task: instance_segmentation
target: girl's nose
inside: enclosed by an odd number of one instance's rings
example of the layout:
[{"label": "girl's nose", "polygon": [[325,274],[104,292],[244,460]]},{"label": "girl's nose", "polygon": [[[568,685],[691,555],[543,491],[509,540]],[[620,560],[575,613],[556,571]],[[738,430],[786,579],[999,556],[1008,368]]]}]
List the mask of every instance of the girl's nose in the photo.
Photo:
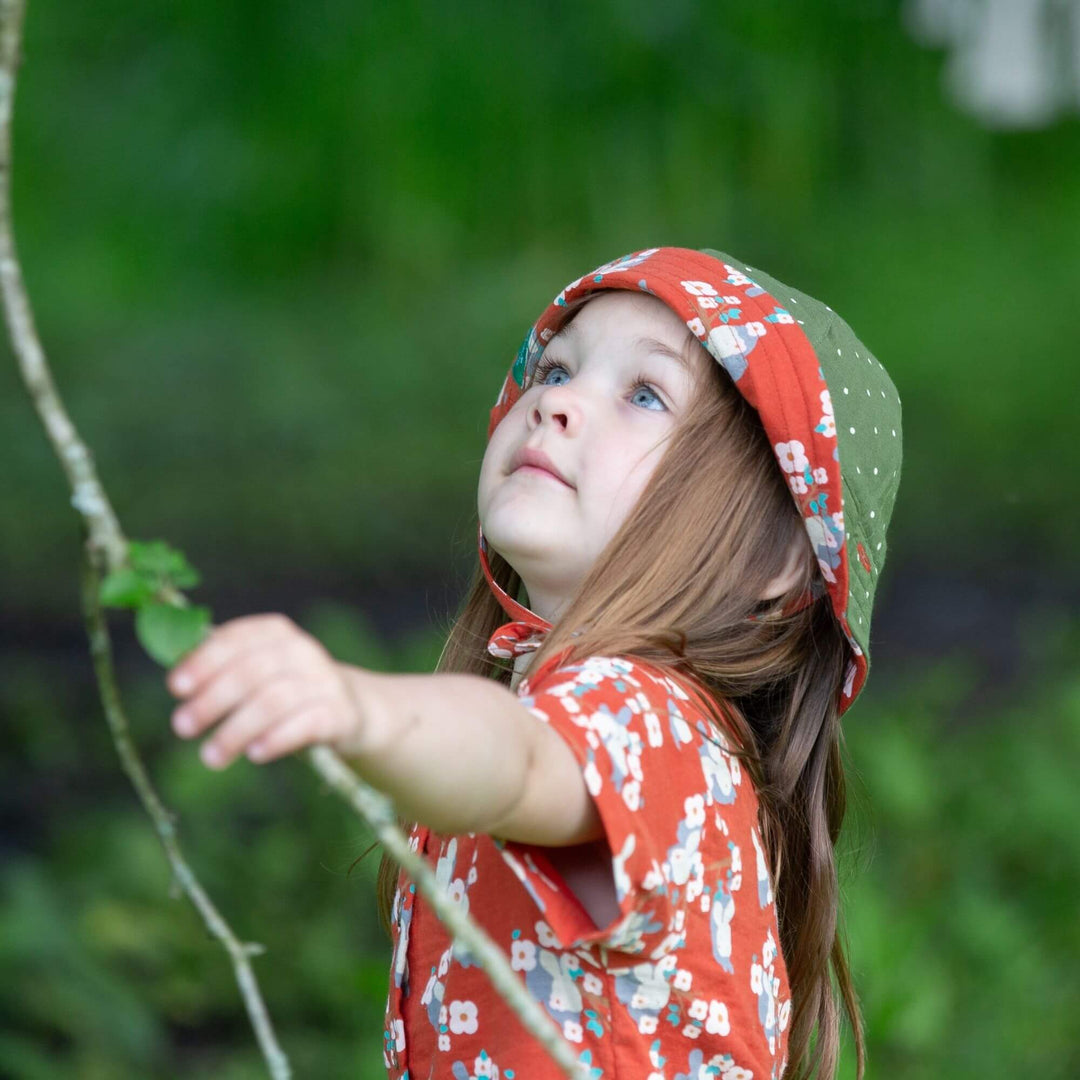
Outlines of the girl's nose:
[{"label": "girl's nose", "polygon": [[578,405],[572,400],[572,396],[564,392],[564,384],[547,387],[534,402],[529,414],[530,426],[534,428],[546,420],[568,430],[572,424],[576,427],[580,420],[580,411]]},{"label": "girl's nose", "polygon": [[532,425],[534,428],[539,426],[547,416],[553,424],[561,425],[565,431],[568,424],[568,419],[565,411],[551,410],[546,410],[542,412],[539,406],[535,406],[532,411]]}]

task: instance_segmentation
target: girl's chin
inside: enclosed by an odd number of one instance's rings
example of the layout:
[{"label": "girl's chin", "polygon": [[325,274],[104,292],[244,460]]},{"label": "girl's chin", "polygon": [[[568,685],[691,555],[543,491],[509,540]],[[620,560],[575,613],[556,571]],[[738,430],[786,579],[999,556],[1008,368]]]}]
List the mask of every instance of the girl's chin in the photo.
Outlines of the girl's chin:
[{"label": "girl's chin", "polygon": [[547,488],[547,482],[536,482],[529,490],[524,485],[517,491],[505,493],[507,497],[496,499],[488,507],[484,520],[486,534],[489,526],[493,533],[520,536],[537,530],[554,534],[565,528],[570,520],[555,491],[540,491],[541,486]]},{"label": "girl's chin", "polygon": [[550,567],[553,561],[560,562],[568,557],[575,562],[579,553],[566,551],[566,529],[549,519],[538,520],[532,528],[520,521],[513,527],[502,529],[492,523],[492,533],[484,526],[484,535],[489,547],[495,551],[519,573],[528,576],[529,572],[541,567]]}]

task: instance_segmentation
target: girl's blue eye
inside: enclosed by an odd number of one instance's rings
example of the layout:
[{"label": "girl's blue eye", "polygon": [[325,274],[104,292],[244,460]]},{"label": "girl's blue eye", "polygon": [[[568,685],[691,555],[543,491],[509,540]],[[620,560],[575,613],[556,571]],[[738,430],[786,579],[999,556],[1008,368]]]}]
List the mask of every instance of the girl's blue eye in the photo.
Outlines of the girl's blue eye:
[{"label": "girl's blue eye", "polygon": [[535,383],[547,384],[546,376],[556,369],[566,370],[560,368],[560,366],[550,361],[546,366],[542,364],[538,364],[533,381]]},{"label": "girl's blue eye", "polygon": [[[644,406],[652,411],[666,410],[664,403],[657,393],[645,380],[644,375],[638,374],[633,381],[633,394],[631,400],[637,399],[643,391],[655,402],[655,406]],[[561,364],[542,358],[538,363],[534,372],[531,385],[562,385],[548,383],[548,375],[557,370],[566,374],[566,370]]]},{"label": "girl's blue eye", "polygon": [[651,387],[644,383],[639,382],[635,387],[633,398],[637,398],[639,394],[643,391],[659,404],[661,408],[664,408],[663,404],[660,400],[657,394],[653,391]]}]

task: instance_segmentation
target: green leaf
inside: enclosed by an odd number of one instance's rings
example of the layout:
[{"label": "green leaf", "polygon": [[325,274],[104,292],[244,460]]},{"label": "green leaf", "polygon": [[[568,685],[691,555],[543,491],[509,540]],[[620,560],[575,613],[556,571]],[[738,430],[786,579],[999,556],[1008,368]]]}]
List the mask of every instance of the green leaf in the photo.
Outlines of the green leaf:
[{"label": "green leaf", "polygon": [[210,608],[200,606],[180,607],[162,603],[148,603],[140,607],[136,616],[136,635],[145,649],[153,658],[166,667],[171,667],[205,637],[210,623]]},{"label": "green leaf", "polygon": [[130,568],[123,567],[108,574],[101,583],[99,594],[101,605],[108,607],[133,608],[139,607],[153,596],[155,590],[153,582],[144,575]]},{"label": "green leaf", "polygon": [[130,541],[128,549],[128,560],[131,567],[138,573],[155,578],[179,588],[188,588],[197,585],[200,579],[198,572],[192,567],[183,553],[160,540],[146,542]]}]

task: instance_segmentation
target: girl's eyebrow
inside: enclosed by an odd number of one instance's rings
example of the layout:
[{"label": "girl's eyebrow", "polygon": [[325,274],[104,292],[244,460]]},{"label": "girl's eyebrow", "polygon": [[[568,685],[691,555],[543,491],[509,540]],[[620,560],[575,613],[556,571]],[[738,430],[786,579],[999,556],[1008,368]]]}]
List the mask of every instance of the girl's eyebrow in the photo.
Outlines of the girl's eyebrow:
[{"label": "girl's eyebrow", "polygon": [[[694,373],[688,353],[692,343],[697,343],[697,337],[688,330],[681,350],[675,350],[665,343],[654,338],[646,336],[635,338],[631,343],[633,347],[666,356],[678,362],[687,374],[693,376]],[[578,328],[574,322],[570,322],[562,327],[547,345],[548,350],[557,343],[557,339],[561,336],[564,340],[576,335]]]},{"label": "girl's eyebrow", "polygon": [[633,340],[633,345],[638,348],[642,348],[651,353],[657,353],[668,357],[678,362],[688,375],[694,375],[687,352],[690,341],[697,341],[691,332],[687,331],[688,339],[681,350],[674,350],[668,345],[656,339],[649,337],[640,337]]}]

